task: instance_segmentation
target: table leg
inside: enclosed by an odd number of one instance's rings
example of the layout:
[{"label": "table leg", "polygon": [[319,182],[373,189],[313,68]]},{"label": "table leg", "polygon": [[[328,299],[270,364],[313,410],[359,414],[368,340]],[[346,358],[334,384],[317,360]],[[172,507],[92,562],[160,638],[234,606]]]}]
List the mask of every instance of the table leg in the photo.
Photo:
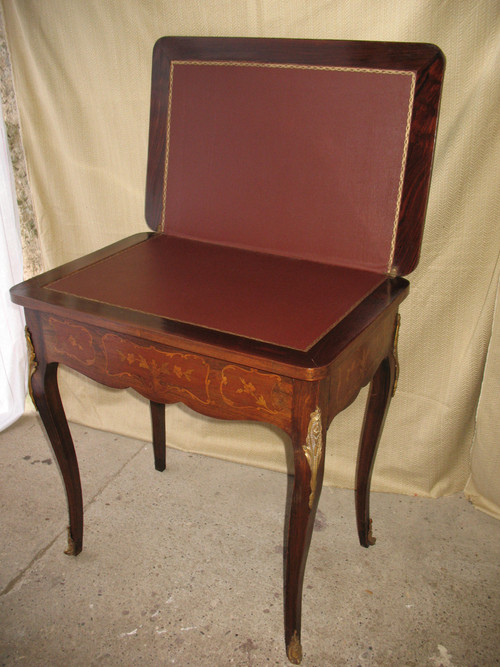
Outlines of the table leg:
[{"label": "table leg", "polygon": [[376,539],[372,534],[372,521],[370,517],[369,499],[371,478],[376,454],[390,402],[394,392],[397,375],[397,353],[396,349],[399,324],[399,316],[397,316],[394,333],[393,346],[389,354],[381,363],[372,379],[366,407],[363,426],[359,448],[356,475],[355,497],[356,515],[358,533],[361,546],[368,547],[375,544]]},{"label": "table leg", "polygon": [[165,422],[165,404],[150,401],[150,406],[152,422],[152,431],[153,445],[155,465],[155,469],[159,471],[164,471],[166,467],[166,445]]},{"label": "table leg", "polygon": [[302,649],[300,641],[301,629],[301,609],[303,580],[307,556],[312,534],[317,506],[322,486],[324,467],[324,455],[326,427],[322,421],[322,415],[319,407],[312,411],[308,410],[296,419],[297,424],[292,435],[292,442],[294,453],[294,466],[295,470],[285,557],[285,637],[288,659],[295,664],[300,664],[302,657]]},{"label": "table leg", "polygon": [[69,555],[78,555],[82,549],[83,533],[83,504],[80,477],[77,459],[73,442],[60,397],[57,381],[57,363],[46,364],[44,359],[37,356],[36,367],[31,377],[31,385],[33,400],[42,420],[62,475],[66,491],[69,514],[68,547],[64,552]]}]

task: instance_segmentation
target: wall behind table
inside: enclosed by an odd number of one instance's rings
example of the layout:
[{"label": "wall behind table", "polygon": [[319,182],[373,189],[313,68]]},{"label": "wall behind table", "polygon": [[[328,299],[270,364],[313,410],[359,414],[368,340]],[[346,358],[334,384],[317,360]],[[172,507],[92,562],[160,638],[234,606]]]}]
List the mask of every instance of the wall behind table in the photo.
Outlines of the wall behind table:
[{"label": "wall behind table", "polygon": [[[430,2],[404,3],[342,0],[322,1],[162,0],[147,2],[141,0],[71,3],[61,0],[2,0],[29,173],[45,269],[147,228],[143,217],[152,46],[164,34],[363,39],[436,42],[448,58],[434,171],[421,262],[413,277],[410,298],[403,304],[400,343],[401,377],[381,442],[373,480],[373,489],[436,496],[463,490],[470,471],[469,453],[492,321],[500,242],[498,219],[498,173],[500,168],[498,54],[500,15],[497,0],[455,3]],[[167,442],[175,447],[285,471],[286,436],[264,425],[233,422],[214,422],[178,406],[167,407]],[[61,372],[61,390],[69,419],[95,427],[150,440],[148,402],[130,392],[119,392],[102,388],[70,372]],[[326,484],[352,487],[355,458],[366,392],[334,422],[328,435]]]}]

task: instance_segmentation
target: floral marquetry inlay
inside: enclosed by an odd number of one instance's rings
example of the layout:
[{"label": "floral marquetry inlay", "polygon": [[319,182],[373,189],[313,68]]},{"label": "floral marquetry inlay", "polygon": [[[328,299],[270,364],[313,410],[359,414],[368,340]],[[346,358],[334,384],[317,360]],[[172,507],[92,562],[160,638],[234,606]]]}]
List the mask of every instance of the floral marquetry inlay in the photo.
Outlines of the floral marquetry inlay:
[{"label": "floral marquetry inlay", "polygon": [[274,423],[285,429],[289,428],[292,405],[292,383],[290,379],[276,374],[233,364],[227,364],[220,360],[192,352],[186,352],[151,341],[140,342],[133,338],[92,326],[48,316],[44,324],[47,344],[51,360],[64,364],[107,386],[118,388],[131,388],[150,400],[165,404],[181,402],[196,411],[209,416],[224,416],[230,419],[252,419]]},{"label": "floral marquetry inlay", "polygon": [[95,360],[95,354],[92,336],[88,330],[83,326],[66,321],[61,321],[51,317],[49,321],[56,338],[55,343],[56,349],[71,358],[86,365],[92,365]]},{"label": "floral marquetry inlay", "polygon": [[265,373],[252,369],[247,370],[233,365],[227,365],[222,369],[221,376],[220,392],[224,402],[233,407],[242,409],[247,408],[256,408],[270,414],[278,414],[283,410],[281,392],[281,376]]},{"label": "floral marquetry inlay", "polygon": [[150,346],[141,346],[124,339],[114,334],[107,334],[103,337],[102,342],[106,358],[106,368],[108,373],[113,376],[129,377],[134,378],[145,392],[160,397],[173,389],[206,405],[210,404],[209,391],[209,376],[210,368],[204,360],[196,355],[163,351]]}]

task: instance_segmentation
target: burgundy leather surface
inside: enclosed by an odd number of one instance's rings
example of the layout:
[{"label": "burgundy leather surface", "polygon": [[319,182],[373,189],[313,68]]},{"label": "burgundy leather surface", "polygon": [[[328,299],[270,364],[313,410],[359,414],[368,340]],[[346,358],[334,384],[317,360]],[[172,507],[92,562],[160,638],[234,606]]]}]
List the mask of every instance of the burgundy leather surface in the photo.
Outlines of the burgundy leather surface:
[{"label": "burgundy leather surface", "polygon": [[50,284],[46,288],[109,304],[162,316],[166,318],[299,350],[307,350],[385,280],[384,276],[369,272],[191,241],[160,234],[108,258],[77,271]]},{"label": "burgundy leather surface", "polygon": [[231,65],[209,65],[174,63],[164,231],[172,235],[384,273],[388,269],[404,150],[412,80],[411,74]]}]

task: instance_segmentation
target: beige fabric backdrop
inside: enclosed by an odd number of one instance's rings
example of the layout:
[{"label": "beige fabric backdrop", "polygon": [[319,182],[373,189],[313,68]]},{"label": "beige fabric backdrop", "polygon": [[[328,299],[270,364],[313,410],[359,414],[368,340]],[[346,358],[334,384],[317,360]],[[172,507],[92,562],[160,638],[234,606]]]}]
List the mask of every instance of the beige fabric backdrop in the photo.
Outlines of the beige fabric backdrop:
[{"label": "beige fabric backdrop", "polygon": [[498,481],[500,468],[499,423],[498,413],[500,390],[500,281],[498,282],[494,320],[477,413],[476,427],[471,456],[471,474],[465,489],[467,496],[479,507],[493,516],[499,516],[500,500],[500,485]]},{"label": "beige fabric backdrop", "polygon": [[[22,125],[22,131],[46,269],[146,228],[143,216],[151,53],[155,39],[166,34],[259,36],[423,41],[437,43],[448,57],[433,181],[420,266],[413,275],[410,298],[403,304],[400,343],[401,377],[379,450],[373,482],[373,489],[436,496],[463,490],[468,478],[475,416],[491,329],[499,266],[498,181],[500,158],[498,111],[500,107],[499,68],[500,7],[497,0],[393,2],[362,0],[208,0],[118,0],[73,2],[66,0],[2,0]],[[286,469],[285,434],[260,424],[211,421],[177,405],[167,408],[168,443],[172,446],[281,470]],[[69,418],[92,426],[150,439],[148,402],[132,393],[102,389],[70,372],[63,372],[60,385]],[[349,487],[353,484],[354,463],[366,393],[332,424],[328,437],[326,483]],[[499,511],[492,502],[490,512]]]}]

